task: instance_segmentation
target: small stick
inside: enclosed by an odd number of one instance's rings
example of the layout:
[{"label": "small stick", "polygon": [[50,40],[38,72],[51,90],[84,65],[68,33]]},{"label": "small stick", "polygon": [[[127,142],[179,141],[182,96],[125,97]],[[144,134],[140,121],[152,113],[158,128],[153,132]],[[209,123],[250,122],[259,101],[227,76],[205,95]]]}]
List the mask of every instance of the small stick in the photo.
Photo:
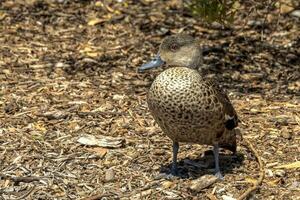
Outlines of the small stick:
[{"label": "small stick", "polygon": [[23,195],[20,196],[13,200],[22,200],[26,198],[27,197],[32,194],[36,186],[35,185],[29,190],[27,191],[29,192],[27,192]]},{"label": "small stick", "polygon": [[17,183],[22,182],[29,183],[35,181],[39,181],[44,178],[46,177],[29,176],[31,177],[12,177],[4,174],[0,174],[0,178],[1,176],[2,178],[12,180],[12,181]]},{"label": "small stick", "polygon": [[259,176],[258,180],[254,183],[252,187],[249,188],[237,198],[237,200],[241,200],[245,199],[254,191],[258,189],[258,188],[262,183],[265,175],[264,168],[264,164],[260,157],[258,153],[255,149],[250,141],[244,138],[243,139],[256,158],[258,162],[259,166],[259,171],[260,169]]}]

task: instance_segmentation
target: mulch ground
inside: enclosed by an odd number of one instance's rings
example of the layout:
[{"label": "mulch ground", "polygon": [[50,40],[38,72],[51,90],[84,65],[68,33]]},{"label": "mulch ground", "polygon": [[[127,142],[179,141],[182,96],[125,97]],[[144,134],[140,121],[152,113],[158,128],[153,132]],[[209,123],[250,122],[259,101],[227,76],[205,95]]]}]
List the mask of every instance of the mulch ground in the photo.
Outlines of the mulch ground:
[{"label": "mulch ground", "polygon": [[[252,199],[300,199],[300,174],[299,169],[300,145],[300,18],[289,13],[299,8],[299,4],[288,12],[274,7],[260,7],[252,10],[242,3],[232,26],[225,28],[216,23],[209,25],[199,19],[193,17],[176,1],[105,1],[5,0],[0,2],[0,148],[0,199],[161,199],[220,199],[237,198],[257,181],[259,174],[258,160],[239,136],[237,156],[223,151],[221,158],[221,168],[225,178],[198,192],[193,191],[190,187],[194,181],[204,175],[213,174],[213,158],[209,147],[195,144],[181,144],[179,156],[179,166],[189,177],[170,180],[157,178],[159,173],[167,169],[171,162],[171,142],[155,123],[147,108],[146,95],[152,81],[164,69],[158,69],[139,74],[136,68],[156,54],[160,42],[165,36],[183,31],[200,39],[202,46],[216,47],[205,53],[204,64],[209,77],[216,77],[227,91],[241,119],[239,129],[242,135],[253,144],[260,158],[265,164],[265,177],[262,184],[252,195]],[[77,140],[86,134],[104,137],[108,136],[124,139],[123,146],[112,148],[83,145]]]}]

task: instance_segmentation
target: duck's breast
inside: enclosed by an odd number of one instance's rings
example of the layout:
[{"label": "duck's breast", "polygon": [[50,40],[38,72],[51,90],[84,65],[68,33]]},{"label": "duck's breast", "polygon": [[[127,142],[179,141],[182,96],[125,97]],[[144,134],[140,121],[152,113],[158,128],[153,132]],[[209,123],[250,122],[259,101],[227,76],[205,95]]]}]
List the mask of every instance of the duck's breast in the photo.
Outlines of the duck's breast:
[{"label": "duck's breast", "polygon": [[213,88],[208,85],[201,75],[195,70],[182,67],[175,67],[166,70],[159,75],[157,77],[152,84],[148,96],[148,106],[154,118],[161,128],[171,139],[184,142],[196,142],[206,144],[212,143],[215,138],[220,137],[224,131],[224,117],[222,104],[219,102],[217,97]]}]

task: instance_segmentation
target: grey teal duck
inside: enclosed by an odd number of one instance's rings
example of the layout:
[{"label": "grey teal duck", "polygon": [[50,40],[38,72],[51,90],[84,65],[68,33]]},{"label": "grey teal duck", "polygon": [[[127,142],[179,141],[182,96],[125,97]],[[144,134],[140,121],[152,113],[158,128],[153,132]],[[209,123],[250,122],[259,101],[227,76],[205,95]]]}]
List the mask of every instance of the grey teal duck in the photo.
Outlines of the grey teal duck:
[{"label": "grey teal duck", "polygon": [[161,44],[157,56],[151,61],[143,65],[139,68],[139,72],[166,64],[173,67],[165,70],[157,76],[151,86],[147,96],[147,101],[149,109],[153,117],[162,130],[173,142],[173,159],[171,171],[172,175],[178,175],[177,164],[177,155],[179,148],[179,142],[213,145],[213,150],[215,161],[215,166],[216,176],[222,179],[219,166],[219,147],[225,148],[235,152],[236,150],[236,134],[234,129],[238,124],[238,119],[237,114],[227,95],[215,81],[206,77],[201,71],[202,59],[202,54],[200,46],[194,38],[188,35],[182,34],[166,37]]}]

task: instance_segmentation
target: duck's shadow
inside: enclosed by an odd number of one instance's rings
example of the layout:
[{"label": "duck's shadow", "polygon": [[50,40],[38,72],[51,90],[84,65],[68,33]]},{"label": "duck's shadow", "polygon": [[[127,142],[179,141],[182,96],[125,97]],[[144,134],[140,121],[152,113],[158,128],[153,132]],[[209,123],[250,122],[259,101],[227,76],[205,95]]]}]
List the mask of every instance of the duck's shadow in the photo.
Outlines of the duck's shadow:
[{"label": "duck's shadow", "polygon": [[[204,175],[211,174],[213,175],[215,171],[214,170],[215,165],[213,153],[211,150],[204,152],[204,156],[199,156],[198,158],[194,159],[185,158],[181,160],[178,161],[178,170],[179,174],[178,177],[182,179],[186,179],[187,178],[191,179],[195,179],[200,177]],[[243,164],[244,158],[243,154],[239,152],[237,152],[234,154],[227,154],[220,152],[219,157],[220,161],[220,167],[222,175],[225,176],[226,174],[230,174],[233,170],[233,169],[237,168]],[[162,174],[170,174],[172,163],[168,163],[170,164],[164,165],[161,167],[160,172]]]}]

